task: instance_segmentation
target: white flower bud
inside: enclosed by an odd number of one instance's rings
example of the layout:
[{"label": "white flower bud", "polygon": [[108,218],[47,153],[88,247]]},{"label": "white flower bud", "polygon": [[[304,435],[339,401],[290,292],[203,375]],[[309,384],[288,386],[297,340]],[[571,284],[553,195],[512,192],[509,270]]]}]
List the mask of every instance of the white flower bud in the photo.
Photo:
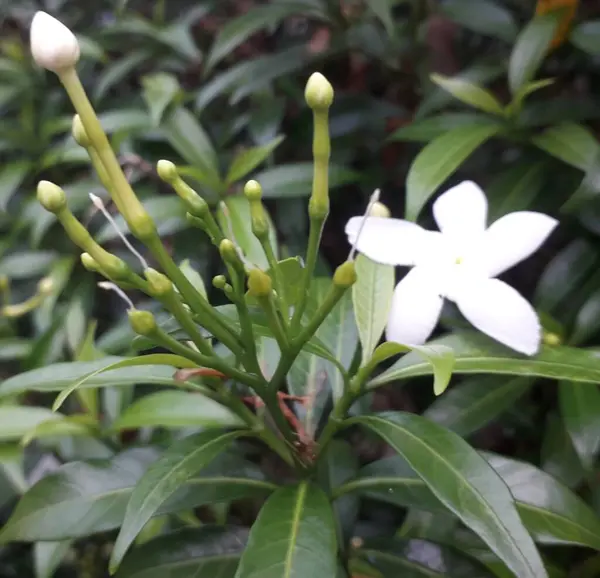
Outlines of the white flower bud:
[{"label": "white flower bud", "polygon": [[33,19],[30,31],[30,42],[32,55],[37,64],[42,67],[57,73],[75,66],[79,59],[80,53],[79,44],[74,34],[66,26],[56,19],[43,11],[37,11]]}]

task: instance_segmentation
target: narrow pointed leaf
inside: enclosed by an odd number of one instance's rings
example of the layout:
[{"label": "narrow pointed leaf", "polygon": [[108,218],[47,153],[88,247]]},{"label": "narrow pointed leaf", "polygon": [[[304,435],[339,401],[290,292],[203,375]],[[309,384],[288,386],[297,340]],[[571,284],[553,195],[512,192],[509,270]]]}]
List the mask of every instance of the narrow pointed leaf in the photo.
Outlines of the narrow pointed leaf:
[{"label": "narrow pointed leaf", "polygon": [[546,578],[547,574],[535,545],[522,523],[509,490],[491,466],[459,436],[415,414],[387,412],[382,414],[349,419],[349,424],[362,424],[375,432],[403,456],[436,497],[467,526],[480,536],[493,551],[521,578]]},{"label": "narrow pointed leaf", "polygon": [[183,483],[208,464],[220,453],[224,451],[238,437],[244,433],[240,431],[224,432],[217,430],[208,430],[178,441],[165,451],[163,455],[149,467],[135,487],[127,504],[123,525],[115,543],[110,562],[110,566],[112,573],[117,569],[127,551],[146,523],[157,511],[177,490]]},{"label": "narrow pointed leaf", "polygon": [[263,507],[250,532],[247,546],[242,555],[235,578],[270,578],[323,577],[335,576],[337,567],[337,550],[334,518],[332,508],[327,497],[322,490],[303,481],[300,485],[283,488],[272,494]]},{"label": "narrow pointed leaf", "polygon": [[505,112],[501,104],[492,93],[478,85],[459,78],[446,77],[439,74],[433,74],[431,77],[432,81],[447,91],[460,101],[473,107],[494,115],[502,116]]},{"label": "narrow pointed leaf", "polygon": [[532,143],[552,156],[570,165],[585,171],[593,164],[599,149],[598,142],[590,131],[581,125],[573,122],[564,122],[548,128],[532,138]]},{"label": "narrow pointed leaf", "polygon": [[281,135],[276,137],[268,143],[264,145],[250,148],[243,151],[234,158],[230,166],[226,179],[226,183],[230,185],[244,178],[251,172],[266,160],[281,143],[285,137]]},{"label": "narrow pointed leaf", "polygon": [[393,266],[376,263],[363,255],[358,255],[356,262],[357,281],[352,287],[352,299],[355,317],[361,343],[363,364],[369,360],[379,341],[386,326],[391,304],[395,281],[395,274]]},{"label": "narrow pointed leaf", "polygon": [[155,538],[135,549],[127,556],[115,578],[185,578],[207,576],[205,577],[233,578],[247,537],[247,530],[242,528],[206,526],[198,528],[187,528]]},{"label": "narrow pointed leaf", "polygon": [[6,405],[0,407],[0,442],[13,441],[19,440],[29,432],[41,424],[50,420],[58,420],[64,416],[57,414],[46,408],[27,406]]},{"label": "narrow pointed leaf", "polygon": [[[539,354],[530,358],[522,356],[477,333],[464,332],[450,335],[428,343],[447,346],[453,350],[455,359],[453,374],[478,374],[483,373],[568,380],[585,383],[600,383],[600,353],[592,351],[561,346],[543,346]],[[415,353],[409,353],[391,367],[368,383],[369,389],[394,381],[432,374],[431,365],[425,362]]]},{"label": "narrow pointed leaf", "polygon": [[[0,542],[21,541],[57,541],[85,536],[118,528],[123,522],[126,506],[134,488],[150,465],[157,460],[158,453],[150,448],[134,448],[109,459],[86,462],[72,462],[62,466],[39,481],[27,491],[17,505],[11,517],[0,534]],[[156,511],[156,516],[191,509],[200,505],[232,501],[248,497],[261,498],[269,494],[276,487],[266,481],[259,468],[236,455],[222,454],[206,467],[181,484],[174,494]]]},{"label": "narrow pointed leaf", "polygon": [[416,220],[424,206],[437,189],[472,154],[474,150],[500,131],[500,125],[491,120],[486,124],[479,124],[455,128],[436,138],[423,148],[412,163],[407,176],[406,218],[412,221]]}]

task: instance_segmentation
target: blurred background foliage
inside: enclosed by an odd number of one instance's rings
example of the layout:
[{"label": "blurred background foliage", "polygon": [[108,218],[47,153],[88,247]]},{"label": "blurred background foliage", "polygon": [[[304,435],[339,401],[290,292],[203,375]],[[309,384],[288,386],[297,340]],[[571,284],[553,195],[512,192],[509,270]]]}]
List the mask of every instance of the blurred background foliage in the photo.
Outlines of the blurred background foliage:
[{"label": "blurred background foliage", "polygon": [[[323,240],[320,274],[327,274],[349,251],[343,229],[348,218],[361,213],[373,188],[382,187],[382,199],[397,217],[419,215],[437,189],[467,179],[476,181],[489,194],[491,219],[513,210],[540,210],[561,218],[560,230],[538,255],[509,272],[510,282],[534,302],[554,340],[596,348],[600,329],[600,160],[599,131],[600,7],[599,1],[467,0],[138,0],[0,1],[0,285],[4,305],[22,303],[36,293],[38,280],[50,276],[54,289],[29,315],[0,315],[0,378],[62,360],[90,359],[90,339],[103,353],[124,355],[133,350],[133,339],[121,301],[95,287],[97,279],[80,265],[78,253],[54,221],[34,200],[35,183],[43,177],[63,185],[71,207],[104,245],[127,261],[132,258],[88,200],[89,191],[106,197],[91,170],[86,154],[70,137],[72,110],[55,76],[34,67],[28,49],[28,28],[34,12],[41,8],[59,18],[78,34],[83,48],[79,72],[128,175],[177,259],[207,282],[219,272],[219,263],[203,236],[187,226],[182,205],[155,175],[156,160],[170,158],[211,203],[227,201],[238,241],[253,259],[247,207],[240,188],[250,175],[262,183],[283,256],[301,253],[307,234],[306,202],[312,177],[310,112],[303,104],[303,86],[311,71],[322,71],[337,90],[331,114],[332,150],[332,209]],[[574,489],[593,479],[600,442],[600,397],[596,388],[514,388],[488,377],[467,379],[428,409],[430,417],[475,439],[476,446],[532,461]],[[27,479],[20,479],[13,466],[23,455],[16,442],[41,416],[0,417],[2,520],[8,514],[13,497],[55,462],[102,455],[102,448],[45,442],[28,458]],[[0,577],[29,576],[49,577],[63,554],[39,549],[31,559],[23,548],[0,546]],[[415,386],[383,391],[370,401],[378,408],[425,409],[432,399],[416,379]],[[81,547],[81,559],[67,566],[78,576],[101,576],[90,560],[103,553],[94,540]],[[468,424],[459,414],[492,388],[499,392]],[[374,507],[364,524],[394,525],[396,517]],[[583,496],[600,513],[600,489],[597,482],[584,485]],[[416,516],[409,522],[426,538],[433,524]],[[6,402],[42,405],[46,398],[29,394]],[[579,555],[557,561],[557,567],[569,567],[582,561]],[[106,390],[104,406],[127,403]],[[444,320],[447,327],[460,322],[449,311]]]}]

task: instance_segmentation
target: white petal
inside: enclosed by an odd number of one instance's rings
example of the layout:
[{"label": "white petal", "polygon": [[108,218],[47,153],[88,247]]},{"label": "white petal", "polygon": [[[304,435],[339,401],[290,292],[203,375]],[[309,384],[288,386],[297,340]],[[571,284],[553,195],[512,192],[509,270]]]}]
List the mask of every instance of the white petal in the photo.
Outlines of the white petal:
[{"label": "white petal", "polygon": [[57,72],[73,67],[79,59],[80,53],[79,43],[72,31],[59,21],[45,12],[37,11],[33,19],[30,31],[30,44],[33,57],[38,65],[52,71]]},{"label": "white petal", "polygon": [[350,244],[355,245],[358,251],[374,261],[384,264],[393,265],[413,265],[416,261],[422,246],[421,239],[428,233],[415,223],[402,220],[379,217],[367,217],[363,227],[360,231],[364,217],[353,217],[348,222],[345,229]]},{"label": "white petal", "polygon": [[484,232],[487,219],[487,200],[482,190],[473,181],[464,181],[441,195],[433,204],[433,212],[440,231],[446,235],[460,239],[476,237]]},{"label": "white petal", "polygon": [[512,349],[527,355],[534,355],[539,349],[541,334],[540,324],[536,312],[528,302],[514,289],[505,283],[497,279],[480,279],[462,287],[456,301],[459,308],[465,317],[479,330]]},{"label": "white petal", "polygon": [[481,246],[476,250],[480,252],[480,259],[489,277],[495,277],[536,252],[558,224],[557,220],[545,214],[535,212],[523,211],[511,213],[502,217],[493,223],[483,235]]},{"label": "white petal", "polygon": [[394,294],[386,331],[387,340],[409,345],[419,345],[426,342],[436,325],[443,305],[443,299],[437,290],[435,276],[431,274],[431,270],[415,266],[396,287]]}]

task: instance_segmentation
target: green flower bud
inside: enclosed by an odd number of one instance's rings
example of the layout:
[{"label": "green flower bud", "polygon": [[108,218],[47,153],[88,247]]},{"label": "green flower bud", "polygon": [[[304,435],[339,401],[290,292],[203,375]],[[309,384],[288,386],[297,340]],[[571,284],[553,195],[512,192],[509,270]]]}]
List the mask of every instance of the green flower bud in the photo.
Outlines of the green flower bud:
[{"label": "green flower bud", "polygon": [[375,217],[388,218],[391,216],[391,213],[387,206],[379,202],[374,202],[369,212],[369,216]]},{"label": "green flower bud", "polygon": [[558,334],[551,332],[544,331],[542,338],[543,343],[550,346],[557,346],[562,344],[562,339]]},{"label": "green flower bud", "polygon": [[54,288],[54,282],[50,277],[46,277],[41,279],[38,283],[38,293],[43,296],[47,296],[51,294]]},{"label": "green flower bud", "polygon": [[154,221],[139,202],[132,206],[134,207],[125,205],[123,209],[124,215],[129,226],[131,233],[137,238],[143,241],[152,239],[156,234],[156,227]]},{"label": "green flower bud", "polygon": [[248,291],[251,296],[258,298],[266,297],[270,295],[272,291],[272,281],[270,276],[264,272],[258,269],[251,269],[248,274]]},{"label": "green flower bud", "polygon": [[262,188],[260,184],[255,180],[251,180],[246,183],[244,190],[244,194],[248,200],[248,201],[252,202],[256,201],[260,201],[262,197]]},{"label": "green flower bud", "polygon": [[154,316],[151,312],[142,310],[133,309],[127,312],[131,326],[136,334],[147,336],[153,333],[157,329],[157,324]]},{"label": "green flower bud", "polygon": [[99,268],[98,264],[94,258],[89,254],[89,253],[85,252],[81,254],[80,259],[82,264],[85,269],[91,272],[99,272]]},{"label": "green flower bud", "polygon": [[91,144],[80,117],[77,113],[73,118],[72,127],[72,133],[73,137],[77,144],[84,148],[89,148]]},{"label": "green flower bud", "polygon": [[160,178],[165,182],[170,184],[174,181],[179,177],[175,164],[170,161],[162,159],[158,161],[157,166],[157,172]]},{"label": "green flower bud", "polygon": [[218,275],[213,278],[212,282],[213,286],[217,289],[222,290],[225,288],[226,282],[227,284],[226,277],[223,275]]},{"label": "green flower bud", "polygon": [[315,111],[327,111],[332,104],[334,96],[334,92],[332,87],[328,80],[320,73],[313,73],[310,77],[306,85],[305,92],[305,99],[308,106]]},{"label": "green flower bud", "polygon": [[219,245],[219,251],[222,258],[224,262],[233,266],[237,268],[243,267],[243,266],[236,248],[234,244],[231,240],[227,239],[223,239]]},{"label": "green flower bud", "polygon": [[151,293],[157,297],[163,297],[173,291],[173,284],[168,277],[152,268],[148,268],[143,272],[149,284]]},{"label": "green flower bud", "polygon": [[65,192],[55,184],[48,181],[43,180],[39,182],[37,189],[37,198],[41,205],[48,211],[55,214],[58,213],[65,208],[67,204]]},{"label": "green flower bud", "polygon": [[349,288],[356,282],[357,278],[354,261],[346,261],[337,268],[334,273],[333,280],[334,285],[341,288]]}]

